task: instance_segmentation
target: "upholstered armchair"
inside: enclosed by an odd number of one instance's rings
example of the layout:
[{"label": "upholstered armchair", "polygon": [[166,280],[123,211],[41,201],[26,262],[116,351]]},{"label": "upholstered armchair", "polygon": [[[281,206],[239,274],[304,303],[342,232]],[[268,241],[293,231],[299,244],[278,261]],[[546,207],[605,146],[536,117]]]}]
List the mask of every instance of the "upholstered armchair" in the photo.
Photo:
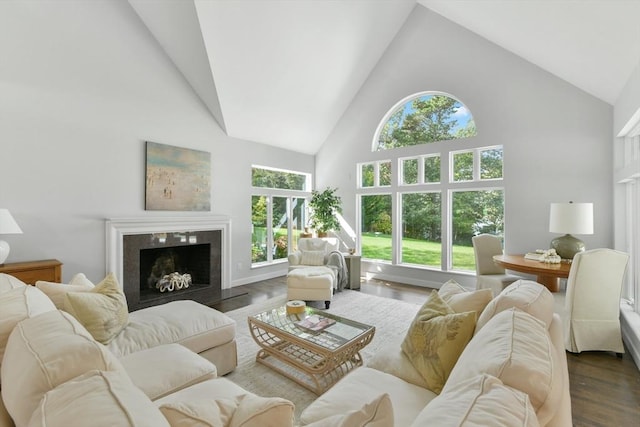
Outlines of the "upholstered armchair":
[{"label": "upholstered armchair", "polygon": [[574,257],[567,282],[564,312],[565,344],[566,350],[576,353],[595,350],[604,351],[610,351],[622,354],[624,350],[620,327],[620,302],[622,286],[629,258],[629,254],[611,249],[601,248],[578,253]]},{"label": "upholstered armchair", "polygon": [[339,247],[339,242],[337,238],[300,238],[298,241],[298,246],[296,250],[288,255],[289,267],[289,271],[294,269],[315,266],[326,266],[329,259],[329,255],[334,251],[338,251]]},{"label": "upholstered armchair", "polygon": [[504,268],[495,264],[493,260],[493,255],[503,255],[502,243],[500,238],[494,235],[488,234],[481,234],[471,238],[474,250],[476,269],[477,285],[477,289],[491,289],[494,296],[498,295],[502,290],[510,284],[525,277],[507,274]]}]

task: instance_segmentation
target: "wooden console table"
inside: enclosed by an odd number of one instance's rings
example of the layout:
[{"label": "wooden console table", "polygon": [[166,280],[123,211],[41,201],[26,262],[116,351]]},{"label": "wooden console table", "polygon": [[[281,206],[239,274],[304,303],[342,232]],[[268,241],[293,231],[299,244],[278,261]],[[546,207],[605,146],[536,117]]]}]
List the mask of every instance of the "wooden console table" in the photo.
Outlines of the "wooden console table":
[{"label": "wooden console table", "polygon": [[539,261],[525,259],[523,255],[496,255],[492,257],[496,264],[506,269],[536,275],[537,277],[536,281],[545,286],[552,292],[557,292],[559,289],[559,278],[568,278],[571,267],[571,263],[563,262],[556,264],[546,263]]},{"label": "wooden console table", "polygon": [[34,285],[37,280],[61,283],[62,277],[62,264],[60,261],[53,259],[45,260],[11,263],[0,264],[0,273],[5,273],[13,276],[28,284]]}]

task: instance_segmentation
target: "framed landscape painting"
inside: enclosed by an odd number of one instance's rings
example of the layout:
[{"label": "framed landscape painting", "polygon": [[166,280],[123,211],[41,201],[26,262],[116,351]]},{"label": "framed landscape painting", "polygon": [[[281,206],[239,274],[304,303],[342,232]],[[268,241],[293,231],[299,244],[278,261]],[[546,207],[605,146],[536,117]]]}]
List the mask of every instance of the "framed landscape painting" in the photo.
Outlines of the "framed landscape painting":
[{"label": "framed landscape painting", "polygon": [[207,152],[161,144],[147,141],[146,146],[146,174],[145,197],[145,210],[198,211],[210,211],[210,195],[211,155]]}]

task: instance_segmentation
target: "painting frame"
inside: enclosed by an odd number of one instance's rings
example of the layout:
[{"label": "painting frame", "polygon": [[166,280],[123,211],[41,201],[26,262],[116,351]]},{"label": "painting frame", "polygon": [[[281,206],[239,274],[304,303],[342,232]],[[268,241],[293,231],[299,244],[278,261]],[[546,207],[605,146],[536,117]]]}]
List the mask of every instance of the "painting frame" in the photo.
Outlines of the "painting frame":
[{"label": "painting frame", "polygon": [[204,151],[191,149],[148,141],[146,141],[145,150],[145,210],[184,211],[211,211],[211,153]]}]

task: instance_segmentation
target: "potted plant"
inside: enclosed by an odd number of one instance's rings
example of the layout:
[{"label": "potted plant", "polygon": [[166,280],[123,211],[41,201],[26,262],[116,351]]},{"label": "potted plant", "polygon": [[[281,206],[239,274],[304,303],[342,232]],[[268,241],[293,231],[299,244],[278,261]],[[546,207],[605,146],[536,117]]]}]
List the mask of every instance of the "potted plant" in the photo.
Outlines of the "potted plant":
[{"label": "potted plant", "polygon": [[335,214],[342,213],[341,198],[335,194],[338,188],[327,187],[324,191],[320,192],[316,190],[312,190],[312,196],[309,205],[311,209],[310,224],[317,232],[319,237],[325,237],[330,230],[340,230],[340,224]]}]

